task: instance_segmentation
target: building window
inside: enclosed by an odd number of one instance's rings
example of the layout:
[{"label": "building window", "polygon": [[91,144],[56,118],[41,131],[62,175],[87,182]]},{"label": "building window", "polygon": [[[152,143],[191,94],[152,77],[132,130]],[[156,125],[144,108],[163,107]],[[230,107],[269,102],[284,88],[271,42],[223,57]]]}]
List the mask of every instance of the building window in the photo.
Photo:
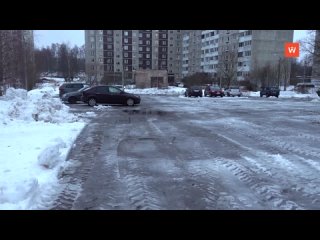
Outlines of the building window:
[{"label": "building window", "polygon": [[239,47],[243,47],[244,46],[244,42],[240,42],[239,45]]},{"label": "building window", "polygon": [[146,47],[146,51],[149,52],[150,51],[150,47]]},{"label": "building window", "polygon": [[124,54],[124,57],[128,57],[128,53],[126,51]]},{"label": "building window", "polygon": [[243,57],[243,52],[238,52],[238,57]]},{"label": "building window", "polygon": [[128,50],[128,46],[126,44],[124,47],[124,50]]},{"label": "building window", "polygon": [[146,35],[146,38],[150,38],[150,34],[148,32]]},{"label": "building window", "polygon": [[112,45],[110,44],[108,44],[107,47],[107,49],[110,49],[108,50],[112,49]]},{"label": "building window", "polygon": [[245,56],[251,56],[251,51],[245,51]]},{"label": "building window", "polygon": [[150,45],[151,42],[148,40],[146,41],[146,45]]},{"label": "building window", "polygon": [[124,43],[128,43],[128,39],[126,38],[124,38]]},{"label": "building window", "polygon": [[143,38],[141,37],[143,36],[142,33],[139,33],[139,37]]},{"label": "building window", "polygon": [[139,47],[139,51],[143,51],[143,47]]},{"label": "building window", "polygon": [[90,38],[91,43],[92,42],[96,41],[95,40],[95,39],[92,35]]},{"label": "building window", "polygon": [[167,37],[166,34],[162,34],[162,38],[166,38]]},{"label": "building window", "polygon": [[128,31],[124,31],[124,36],[128,36]]},{"label": "building window", "polygon": [[150,54],[146,54],[146,58],[150,58]]},{"label": "building window", "polygon": [[143,41],[141,40],[139,40],[139,44],[143,44]]}]

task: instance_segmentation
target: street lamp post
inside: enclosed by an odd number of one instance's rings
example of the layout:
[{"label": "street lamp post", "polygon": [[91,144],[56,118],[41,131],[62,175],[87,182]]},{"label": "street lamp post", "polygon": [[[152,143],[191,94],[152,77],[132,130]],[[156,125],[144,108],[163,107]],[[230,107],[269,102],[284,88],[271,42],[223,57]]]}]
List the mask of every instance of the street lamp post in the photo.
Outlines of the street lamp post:
[{"label": "street lamp post", "polygon": [[304,62],[304,70],[303,79],[303,83],[305,83],[306,71],[306,59]]},{"label": "street lamp post", "polygon": [[280,65],[281,57],[279,57],[278,64],[278,84],[279,88],[281,87],[280,84],[281,86],[280,81]]}]

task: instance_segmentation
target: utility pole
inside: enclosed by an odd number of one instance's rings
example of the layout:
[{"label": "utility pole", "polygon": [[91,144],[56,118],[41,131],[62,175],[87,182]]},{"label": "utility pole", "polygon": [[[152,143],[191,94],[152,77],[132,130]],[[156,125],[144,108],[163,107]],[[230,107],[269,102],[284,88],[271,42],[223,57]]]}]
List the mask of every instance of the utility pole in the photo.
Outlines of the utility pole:
[{"label": "utility pole", "polygon": [[124,67],[124,63],[121,64],[123,65],[122,72],[122,88],[124,88],[124,74],[125,70]]},{"label": "utility pole", "polygon": [[281,86],[280,85],[280,65],[281,57],[279,57],[278,66],[278,82],[279,90]]},{"label": "utility pole", "polygon": [[303,79],[303,83],[305,83],[306,69],[306,59],[304,62],[304,72]]}]

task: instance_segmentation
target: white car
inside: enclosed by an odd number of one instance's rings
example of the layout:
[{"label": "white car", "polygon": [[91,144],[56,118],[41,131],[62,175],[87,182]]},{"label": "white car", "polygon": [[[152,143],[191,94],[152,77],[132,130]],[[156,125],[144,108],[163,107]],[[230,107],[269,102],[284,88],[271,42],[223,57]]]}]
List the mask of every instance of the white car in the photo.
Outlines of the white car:
[{"label": "white car", "polygon": [[227,89],[225,89],[225,95],[234,97],[237,96],[239,97],[242,96],[242,93],[239,88],[235,87],[231,87]]}]

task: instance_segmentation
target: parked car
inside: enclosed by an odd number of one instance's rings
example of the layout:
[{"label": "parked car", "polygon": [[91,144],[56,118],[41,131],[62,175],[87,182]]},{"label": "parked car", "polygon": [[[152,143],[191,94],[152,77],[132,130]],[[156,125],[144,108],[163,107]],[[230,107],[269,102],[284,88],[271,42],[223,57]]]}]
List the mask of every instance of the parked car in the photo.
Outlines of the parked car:
[{"label": "parked car", "polygon": [[89,106],[94,106],[98,103],[113,104],[120,104],[125,105],[132,106],[136,104],[140,104],[141,99],[140,96],[128,93],[127,93],[116,87],[107,85],[97,85],[99,86],[94,86],[87,89],[82,92],[82,98],[81,98],[83,102],[88,103]]},{"label": "parked car", "polygon": [[185,97],[192,97],[190,96],[198,97],[202,97],[202,88],[199,86],[193,86],[191,87],[186,89],[185,93]]},{"label": "parked car", "polygon": [[85,86],[89,86],[84,83],[63,83],[59,88],[59,97],[61,98],[63,95],[64,94],[71,92],[74,92],[84,87]]},{"label": "parked car", "polygon": [[85,90],[89,88],[89,86],[84,86],[84,87],[74,92],[70,92],[65,94],[63,94],[61,99],[62,101],[70,103],[70,104],[74,104],[78,102],[79,101],[81,101],[82,93]]},{"label": "parked car", "polygon": [[215,97],[219,96],[222,97],[225,95],[223,90],[218,86],[214,86],[210,85],[211,86],[207,86],[205,89],[205,96]]},{"label": "parked car", "polygon": [[238,88],[240,87],[230,87],[224,90],[224,94],[227,96],[231,96],[233,97],[238,96],[238,97],[242,96],[242,93],[240,89]]},{"label": "parked car", "polygon": [[123,91],[125,91],[125,86],[121,85],[111,85],[118,88],[122,90]]},{"label": "parked car", "polygon": [[260,97],[263,97],[265,95],[267,97],[274,96],[278,98],[280,94],[280,89],[277,87],[261,87],[260,93]]}]

